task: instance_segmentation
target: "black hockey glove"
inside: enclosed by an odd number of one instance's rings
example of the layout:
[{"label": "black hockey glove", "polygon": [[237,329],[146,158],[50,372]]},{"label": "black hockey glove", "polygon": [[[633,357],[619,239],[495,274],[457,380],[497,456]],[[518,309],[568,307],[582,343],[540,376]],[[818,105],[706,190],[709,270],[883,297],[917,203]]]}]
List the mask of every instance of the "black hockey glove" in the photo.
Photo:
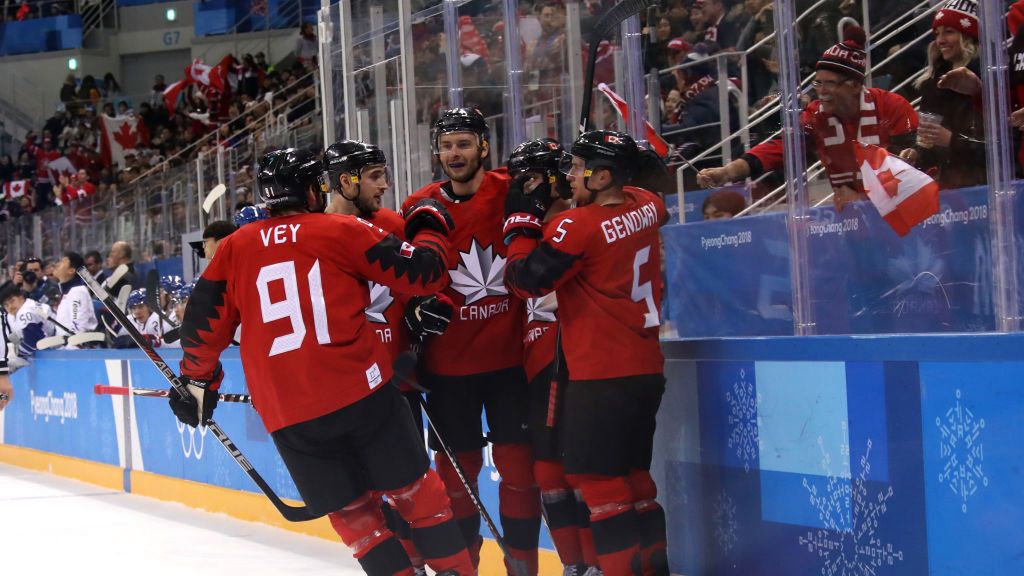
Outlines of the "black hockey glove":
[{"label": "black hockey glove", "polygon": [[187,388],[189,396],[183,399],[177,392],[172,390],[169,396],[169,404],[172,411],[181,423],[197,428],[200,423],[205,424],[212,420],[212,416],[219,399],[219,394],[217,390],[223,377],[223,371],[218,363],[214,376],[210,381],[193,380],[181,375],[180,380]]},{"label": "black hockey glove", "polygon": [[506,200],[505,210],[504,241],[507,246],[518,233],[531,238],[540,238],[542,234],[542,228],[543,218],[551,203],[551,190],[550,185],[545,179],[528,194],[523,188],[530,179],[529,176],[524,175],[518,177],[510,184]]},{"label": "black hockey glove", "polygon": [[404,231],[407,239],[411,242],[417,233],[426,227],[438,232],[447,237],[455,228],[455,223],[443,204],[433,198],[425,198],[415,204],[407,210],[404,216],[406,222]]},{"label": "black hockey glove", "polygon": [[434,295],[415,297],[408,302],[404,316],[404,321],[410,332],[417,340],[421,341],[428,335],[440,335],[445,332],[453,314],[454,304],[446,295],[439,293]]}]

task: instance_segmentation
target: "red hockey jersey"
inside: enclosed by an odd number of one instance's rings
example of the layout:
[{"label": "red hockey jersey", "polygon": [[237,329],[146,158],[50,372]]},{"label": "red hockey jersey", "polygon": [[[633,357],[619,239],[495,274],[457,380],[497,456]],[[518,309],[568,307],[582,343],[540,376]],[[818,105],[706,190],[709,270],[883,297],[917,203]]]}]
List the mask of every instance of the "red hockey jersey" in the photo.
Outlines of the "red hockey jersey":
[{"label": "red hockey jersey", "polygon": [[451,214],[456,225],[450,240],[459,257],[450,269],[451,283],[444,293],[452,299],[455,309],[452,319],[444,335],[427,338],[421,358],[428,373],[447,376],[459,376],[485,373],[520,366],[523,361],[522,341],[524,305],[522,300],[508,293],[503,278],[507,249],[503,241],[504,206],[508,188],[508,177],[500,172],[488,171],[477,193],[467,199],[454,199],[445,183],[432,183],[410,196],[403,205],[403,212],[422,198],[433,198],[443,203]]},{"label": "red hockey jersey", "polygon": [[532,381],[538,374],[554,360],[557,335],[557,300],[556,293],[552,292],[544,296],[536,298],[531,298],[526,301],[527,320],[523,344],[524,348],[524,367],[528,381]]},{"label": "red hockey jersey", "polygon": [[[845,121],[834,115],[823,111],[819,100],[812,101],[802,113],[801,120],[808,146],[813,143],[833,187],[845,184],[865,194],[860,178],[860,172],[855,153],[855,142],[888,148],[893,137],[913,133],[918,129],[918,114],[905,99],[897,94],[876,88],[865,88],[861,100],[859,117]],[[779,170],[784,167],[783,143],[780,137],[751,148],[745,156],[754,156],[759,162],[762,169],[750,175],[756,177],[762,172]]]},{"label": "red hockey jersey", "polygon": [[662,373],[664,360],[659,345],[660,305],[662,287],[659,227],[668,217],[663,201],[657,195],[640,188],[624,187],[625,202],[607,207],[593,204],[562,212],[547,224],[542,241],[519,236],[511,244],[505,280],[510,290],[523,297],[537,297],[557,290],[563,346],[570,380],[589,380]]},{"label": "red hockey jersey", "polygon": [[215,257],[194,288],[181,329],[183,352],[181,374],[203,380],[213,375],[220,352],[229,344],[238,323],[246,325],[240,352],[250,394],[269,432],[338,410],[364,398],[392,377],[391,357],[366,318],[365,310],[370,303],[369,281],[391,286],[395,291],[412,295],[433,293],[446,287],[450,245],[444,237],[428,229],[418,234],[411,245],[364,220],[343,215],[301,214],[266,219],[243,227],[220,243]]},{"label": "red hockey jersey", "polygon": [[[370,304],[365,310],[366,316],[371,326],[387,349],[392,360],[409,348],[409,336],[403,318],[407,297],[392,290],[386,285],[371,281],[369,285],[370,293]],[[397,212],[382,208],[376,212],[370,220],[371,223],[399,238],[403,238],[405,221]]]}]

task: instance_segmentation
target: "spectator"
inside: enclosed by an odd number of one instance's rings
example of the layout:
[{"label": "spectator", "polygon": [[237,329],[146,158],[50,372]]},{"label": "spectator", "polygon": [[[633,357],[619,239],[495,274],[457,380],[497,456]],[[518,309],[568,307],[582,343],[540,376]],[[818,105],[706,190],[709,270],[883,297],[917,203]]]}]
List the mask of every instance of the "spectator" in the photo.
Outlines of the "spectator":
[{"label": "spectator", "polygon": [[161,74],[155,74],[150,100],[155,106],[159,106],[164,103],[164,92],[167,87],[164,76]]},{"label": "spectator", "polygon": [[739,192],[728,190],[721,190],[713,193],[706,198],[702,205],[702,213],[705,220],[715,220],[732,218],[736,216],[745,209],[746,205],[745,198]]},{"label": "spectator", "polygon": [[13,162],[11,155],[7,154],[3,154],[0,158],[0,181],[5,183],[12,181],[16,168],[15,164]]},{"label": "spectator", "polygon": [[734,23],[726,19],[728,9],[724,0],[697,0],[693,6],[702,6],[702,12],[706,27],[703,39],[707,42],[715,42],[721,49],[732,50],[736,45],[739,35],[739,31]]},{"label": "spectator", "polygon": [[106,267],[111,271],[106,283],[108,290],[118,297],[124,287],[133,287],[137,284],[132,257],[132,246],[126,241],[116,241],[112,245],[107,257]]},{"label": "spectator", "polygon": [[[866,70],[866,56],[863,50],[864,32],[857,28],[851,38],[826,50],[817,63],[814,85],[819,99],[811,102],[800,116],[805,137],[815,144],[818,157],[823,163],[834,193],[833,202],[840,211],[846,203],[865,196],[855,149],[857,142],[877,145],[895,152],[902,150],[912,143],[918,123],[917,113],[905,99],[895,93],[863,86]],[[741,157],[720,168],[703,169],[698,174],[698,186],[715,187],[783,168],[784,157],[782,140],[777,138],[754,147]]]},{"label": "spectator", "polygon": [[706,19],[704,15],[703,7],[699,0],[691,6],[689,13],[690,30],[683,33],[683,37],[688,43],[693,44],[704,40],[706,29]]},{"label": "spectator", "polygon": [[86,253],[84,257],[84,265],[88,271],[96,281],[102,283],[107,278],[108,274],[103,268],[103,260],[99,251],[93,250]]},{"label": "spectator", "polygon": [[[682,70],[686,90],[681,94],[677,110],[677,125],[672,128],[687,130],[680,138],[676,138],[677,143],[683,142],[696,144],[698,149],[702,150],[719,143],[721,132],[718,123],[722,120],[723,112],[720,108],[719,91],[727,88],[718,85],[713,62],[707,59],[709,51],[704,42],[694,47],[688,56],[689,61],[697,63]],[[729,98],[731,126],[730,131],[738,130],[738,123],[734,100]]]},{"label": "spectator", "polygon": [[304,23],[300,30],[300,35],[296,42],[295,55],[300,62],[313,61],[317,54],[318,50],[317,39],[313,25],[309,23]]},{"label": "spectator", "polygon": [[120,86],[111,72],[109,72],[104,75],[102,90],[103,96],[108,99],[112,99],[121,95],[122,91]]},{"label": "spectator", "polygon": [[566,64],[565,35],[566,18],[564,5],[556,0],[546,0],[537,5],[538,16],[541,26],[541,35],[537,41],[524,68],[530,76],[530,85],[541,87],[534,94],[534,101],[545,101],[554,97],[554,86],[558,85]]},{"label": "spectator", "polygon": [[93,75],[86,75],[82,80],[77,92],[76,97],[78,101],[83,104],[89,104],[96,107],[102,98],[101,93]]},{"label": "spectator", "polygon": [[645,54],[644,69],[649,72],[652,68],[659,70],[663,70],[669,66],[669,50],[668,45],[675,34],[668,16],[662,16],[657,20],[657,24],[654,31],[654,38],[648,44]]},{"label": "spectator", "polygon": [[903,150],[900,155],[933,175],[942,189],[957,188],[981,184],[986,181],[984,122],[981,108],[975,104],[974,98],[940,86],[940,79],[951,70],[966,67],[976,75],[980,73],[978,35],[977,4],[972,0],[951,0],[936,15],[931,24],[935,38],[928,47],[928,68],[914,84],[921,94],[920,112],[939,116],[939,123],[923,123],[919,126],[917,145]]},{"label": "spectator", "polygon": [[68,73],[61,87],[60,92],[60,101],[65,104],[74,103],[77,99],[77,83],[74,74]]}]

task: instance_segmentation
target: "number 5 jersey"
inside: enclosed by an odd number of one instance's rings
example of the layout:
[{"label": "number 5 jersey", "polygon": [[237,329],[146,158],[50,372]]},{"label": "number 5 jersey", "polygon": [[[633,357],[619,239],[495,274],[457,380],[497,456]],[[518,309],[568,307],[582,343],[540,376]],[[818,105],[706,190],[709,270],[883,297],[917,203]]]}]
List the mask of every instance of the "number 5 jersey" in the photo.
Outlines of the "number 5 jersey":
[{"label": "number 5 jersey", "polygon": [[591,380],[662,373],[664,360],[659,345],[660,306],[662,286],[659,226],[668,219],[664,203],[657,195],[644,189],[626,186],[623,191],[625,199],[621,204],[606,206],[591,204],[561,213],[545,225],[543,241],[517,236],[509,249],[504,281],[511,291],[525,298],[541,296],[557,290],[558,312],[562,333],[562,346],[571,380]]}]

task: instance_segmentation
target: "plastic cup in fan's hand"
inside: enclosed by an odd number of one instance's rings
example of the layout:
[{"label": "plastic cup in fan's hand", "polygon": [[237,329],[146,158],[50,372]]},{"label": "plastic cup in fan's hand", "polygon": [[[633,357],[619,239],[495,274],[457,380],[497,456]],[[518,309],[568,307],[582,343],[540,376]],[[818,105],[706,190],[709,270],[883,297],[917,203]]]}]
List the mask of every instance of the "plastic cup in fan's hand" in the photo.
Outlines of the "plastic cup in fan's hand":
[{"label": "plastic cup in fan's hand", "polygon": [[940,126],[943,119],[942,115],[932,112],[923,111],[918,113],[919,121],[919,125],[917,139],[917,146],[924,148],[932,148],[934,145],[933,137],[934,129]]}]

